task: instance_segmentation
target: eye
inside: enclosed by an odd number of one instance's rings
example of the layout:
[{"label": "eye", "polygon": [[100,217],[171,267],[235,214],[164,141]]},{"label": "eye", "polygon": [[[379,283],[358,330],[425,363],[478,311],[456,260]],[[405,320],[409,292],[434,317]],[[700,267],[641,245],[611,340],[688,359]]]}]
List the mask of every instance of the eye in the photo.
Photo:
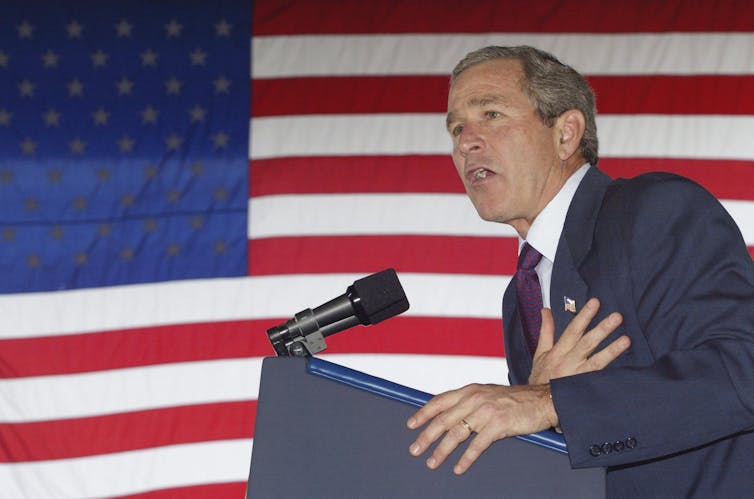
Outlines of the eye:
[{"label": "eye", "polygon": [[463,131],[463,125],[460,124],[455,126],[451,128],[451,134],[454,136],[459,136]]},{"label": "eye", "polygon": [[486,111],[485,114],[486,117],[490,119],[494,119],[498,118],[502,116],[502,113],[501,113],[497,111]]}]

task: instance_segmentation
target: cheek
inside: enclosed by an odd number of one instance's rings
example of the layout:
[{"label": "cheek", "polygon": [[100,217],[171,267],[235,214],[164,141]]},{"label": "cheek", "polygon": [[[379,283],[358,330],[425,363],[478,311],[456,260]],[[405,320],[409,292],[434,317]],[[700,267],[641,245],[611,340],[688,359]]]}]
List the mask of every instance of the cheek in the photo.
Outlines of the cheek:
[{"label": "cheek", "polygon": [[463,168],[464,166],[462,157],[454,150],[452,154],[452,160],[455,168],[458,174],[462,176]]}]

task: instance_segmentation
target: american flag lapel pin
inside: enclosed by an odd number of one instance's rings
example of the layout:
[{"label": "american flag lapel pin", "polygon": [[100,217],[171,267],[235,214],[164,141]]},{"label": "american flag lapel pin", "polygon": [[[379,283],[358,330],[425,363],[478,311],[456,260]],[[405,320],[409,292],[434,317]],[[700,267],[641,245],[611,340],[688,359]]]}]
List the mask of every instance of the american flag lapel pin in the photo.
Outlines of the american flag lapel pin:
[{"label": "american flag lapel pin", "polygon": [[564,310],[567,312],[576,313],[576,304],[575,300],[570,298],[566,296],[564,296]]}]

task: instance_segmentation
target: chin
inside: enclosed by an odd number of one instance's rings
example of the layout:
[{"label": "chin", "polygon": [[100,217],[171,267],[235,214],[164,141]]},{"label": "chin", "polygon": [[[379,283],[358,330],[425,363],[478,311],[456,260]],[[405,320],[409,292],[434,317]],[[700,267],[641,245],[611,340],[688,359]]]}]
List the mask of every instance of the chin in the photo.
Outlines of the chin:
[{"label": "chin", "polygon": [[480,218],[486,221],[492,222],[496,222],[500,219],[499,214],[492,207],[481,204],[474,203],[475,208]]}]

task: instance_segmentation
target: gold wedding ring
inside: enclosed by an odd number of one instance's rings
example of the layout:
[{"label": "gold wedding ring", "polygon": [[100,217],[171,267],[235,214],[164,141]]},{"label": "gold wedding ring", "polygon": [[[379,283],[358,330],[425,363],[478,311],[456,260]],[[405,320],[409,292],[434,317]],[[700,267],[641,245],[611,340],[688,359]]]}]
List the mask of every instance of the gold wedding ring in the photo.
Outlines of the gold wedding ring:
[{"label": "gold wedding ring", "polygon": [[462,418],[461,423],[469,432],[469,433],[473,433],[473,430],[470,424],[464,419],[463,420]]}]

